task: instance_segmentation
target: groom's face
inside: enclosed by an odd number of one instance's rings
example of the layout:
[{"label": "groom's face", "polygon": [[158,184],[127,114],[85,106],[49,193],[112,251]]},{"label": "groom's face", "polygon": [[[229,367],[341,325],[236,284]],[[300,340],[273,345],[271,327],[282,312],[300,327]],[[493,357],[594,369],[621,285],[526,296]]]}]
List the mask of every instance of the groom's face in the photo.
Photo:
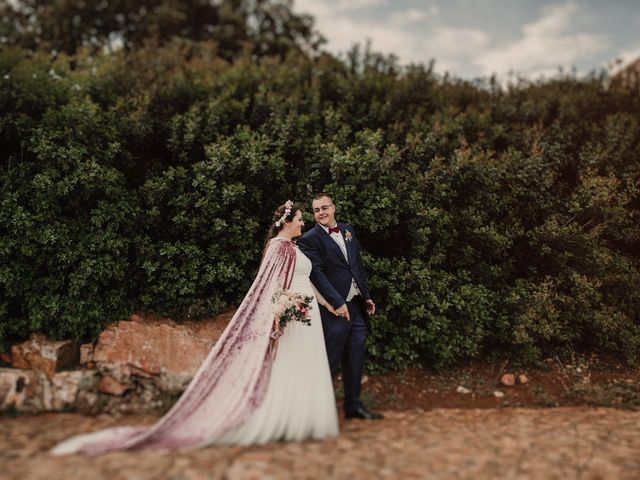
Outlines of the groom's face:
[{"label": "groom's face", "polygon": [[317,222],[323,226],[328,227],[332,227],[336,225],[335,216],[335,207],[332,202],[331,198],[327,197],[322,197],[318,199],[312,201],[312,209],[314,214],[314,218]]}]

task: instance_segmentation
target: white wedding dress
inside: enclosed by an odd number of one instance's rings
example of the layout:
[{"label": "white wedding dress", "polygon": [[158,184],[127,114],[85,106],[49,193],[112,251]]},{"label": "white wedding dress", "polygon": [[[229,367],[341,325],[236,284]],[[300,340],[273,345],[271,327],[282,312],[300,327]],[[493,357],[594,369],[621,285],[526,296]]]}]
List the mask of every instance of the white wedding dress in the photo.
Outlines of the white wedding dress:
[{"label": "white wedding dress", "polygon": [[[311,270],[311,261],[296,247],[296,261],[290,290],[307,295],[313,295],[310,326],[294,321],[288,324],[280,338],[264,399],[254,412],[239,426],[217,433],[210,438],[179,448],[192,449],[211,445],[234,444],[242,445],[261,444],[273,441],[297,441],[309,439],[320,439],[337,436],[339,430],[337,412],[318,304],[309,277]],[[75,453],[86,444],[112,437],[129,437],[131,427],[115,427],[105,430],[77,435],[60,443],[50,451],[54,455],[65,455]],[[277,237],[271,242],[284,241]],[[214,410],[207,415],[217,415]]]},{"label": "white wedding dress", "polygon": [[[280,339],[273,365],[266,395],[261,405],[245,423],[216,437],[197,444],[194,448],[215,444],[262,444],[276,440],[294,441],[332,437],[338,434],[338,419],[334,393],[325,346],[319,307],[315,298],[316,294],[309,279],[312,266],[310,261],[296,246],[296,261],[294,275],[289,290],[303,294],[314,296],[311,313],[311,326],[295,321],[288,323]],[[271,241],[279,241],[278,236]]]}]

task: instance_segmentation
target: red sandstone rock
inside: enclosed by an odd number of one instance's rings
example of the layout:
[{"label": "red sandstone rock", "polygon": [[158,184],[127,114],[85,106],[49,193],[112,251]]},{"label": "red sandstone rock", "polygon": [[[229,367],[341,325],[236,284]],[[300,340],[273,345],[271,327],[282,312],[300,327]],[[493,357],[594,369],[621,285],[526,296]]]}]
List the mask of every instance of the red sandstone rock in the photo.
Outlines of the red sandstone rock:
[{"label": "red sandstone rock", "polygon": [[77,403],[83,396],[89,406],[97,400],[95,394],[87,396],[86,393],[92,393],[95,388],[97,379],[95,371],[89,370],[77,370],[56,373],[51,381],[52,405],[52,410],[61,410],[72,407],[76,407]]},{"label": "red sandstone rock", "polygon": [[80,359],[79,361],[80,365],[90,367],[93,365],[93,354],[94,348],[93,344],[90,343],[80,344]]},{"label": "red sandstone rock", "polygon": [[12,363],[12,360],[10,352],[3,352],[5,353],[0,353],[0,361],[9,365],[13,364]]},{"label": "red sandstone rock", "polygon": [[515,375],[513,374],[503,374],[501,378],[501,384],[505,386],[514,386],[515,384]]},{"label": "red sandstone rock", "polygon": [[28,370],[8,368],[0,368],[0,409],[12,407],[19,411],[28,412],[37,412],[48,409],[50,405],[51,392],[49,382],[45,374],[34,370]]},{"label": "red sandstone rock", "polygon": [[461,385],[457,386],[456,392],[462,394],[468,394],[472,392],[471,390]]},{"label": "red sandstone rock", "polygon": [[64,368],[69,368],[78,365],[79,357],[79,349],[78,344],[70,340],[62,341],[53,341],[47,340],[43,335],[33,334],[30,339],[22,343],[12,346],[11,350],[12,366],[16,368],[27,369],[33,369],[45,373],[50,380],[56,372]]},{"label": "red sandstone rock", "polygon": [[179,323],[169,319],[144,318],[135,314],[127,320],[110,325],[100,336],[93,353],[93,360],[100,371],[107,373],[120,383],[125,384],[132,374],[152,377],[160,390],[175,393],[182,392],[208,354],[211,348],[231,319],[234,312],[227,312],[212,319]]},{"label": "red sandstone rock", "polygon": [[98,391],[112,395],[119,396],[123,395],[127,389],[127,386],[122,384],[112,377],[108,375],[104,375],[106,376],[101,377],[97,385]]}]

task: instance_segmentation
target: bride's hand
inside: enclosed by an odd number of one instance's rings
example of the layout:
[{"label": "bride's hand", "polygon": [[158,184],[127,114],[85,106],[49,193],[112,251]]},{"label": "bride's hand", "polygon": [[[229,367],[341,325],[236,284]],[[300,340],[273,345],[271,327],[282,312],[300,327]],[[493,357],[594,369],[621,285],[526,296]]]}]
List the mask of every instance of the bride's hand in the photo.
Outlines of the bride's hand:
[{"label": "bride's hand", "polygon": [[327,302],[324,305],[324,306],[329,312],[335,316],[339,316],[336,310]]},{"label": "bride's hand", "polygon": [[344,312],[340,311],[339,311],[333,307],[332,307],[328,302],[324,305],[330,313],[337,317],[341,317],[347,319],[345,320],[350,321],[350,318],[345,304],[340,310],[344,310]]},{"label": "bride's hand", "polygon": [[271,338],[275,340],[275,339],[279,338],[282,334],[279,323],[279,318],[275,316],[274,321],[272,328],[271,337]]},{"label": "bride's hand", "polygon": [[342,306],[335,310],[335,315],[343,318],[347,320],[348,321],[350,321],[350,316],[346,303],[342,305]]}]

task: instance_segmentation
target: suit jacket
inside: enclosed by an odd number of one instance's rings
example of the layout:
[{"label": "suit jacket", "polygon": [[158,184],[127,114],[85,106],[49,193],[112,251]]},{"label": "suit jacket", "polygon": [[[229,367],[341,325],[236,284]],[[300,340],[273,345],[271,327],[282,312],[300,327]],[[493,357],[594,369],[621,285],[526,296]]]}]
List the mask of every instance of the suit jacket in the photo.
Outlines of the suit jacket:
[{"label": "suit jacket", "polygon": [[354,231],[350,225],[338,222],[338,226],[344,239],[348,257],[348,262],[339,246],[321,226],[317,224],[300,238],[298,245],[301,250],[312,262],[312,270],[310,278],[314,285],[323,297],[335,308],[342,306],[346,300],[353,278],[364,300],[371,299],[360,258],[359,244]]}]

